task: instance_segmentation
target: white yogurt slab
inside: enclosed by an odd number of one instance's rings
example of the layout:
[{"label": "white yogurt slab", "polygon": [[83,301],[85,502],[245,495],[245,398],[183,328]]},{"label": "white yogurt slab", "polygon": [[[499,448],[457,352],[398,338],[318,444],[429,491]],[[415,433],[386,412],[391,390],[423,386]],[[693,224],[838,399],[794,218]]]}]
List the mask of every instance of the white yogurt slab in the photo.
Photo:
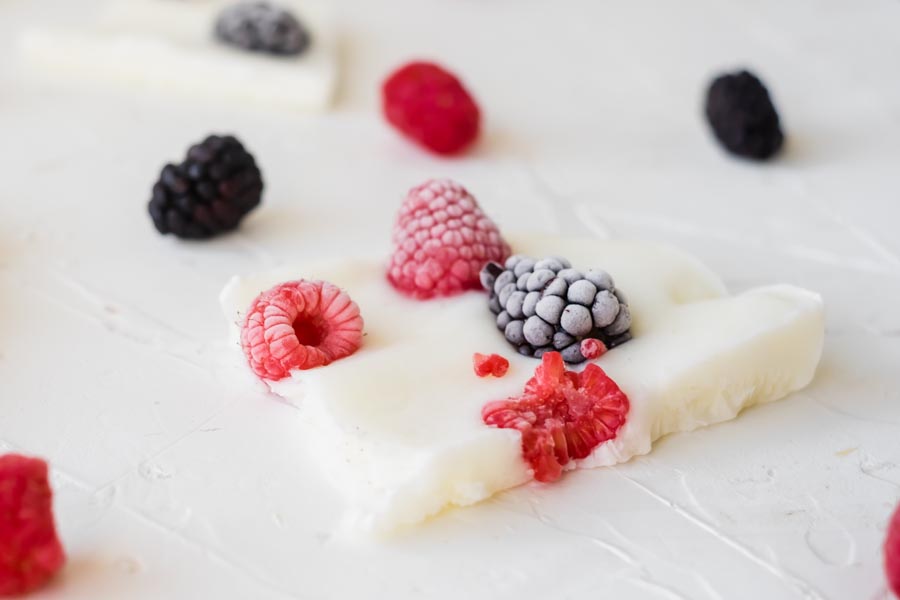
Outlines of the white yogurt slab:
[{"label": "white yogurt slab", "polygon": [[[351,509],[347,521],[356,530],[386,531],[419,522],[451,505],[468,505],[533,478],[522,457],[519,431],[487,427],[481,420],[481,408],[488,402],[518,395],[539,361],[517,355],[496,328],[484,294],[474,292],[451,298],[423,302],[405,299],[387,283],[380,262],[372,260],[349,260],[325,265],[314,265],[231,281],[221,296],[224,310],[236,336],[245,310],[258,293],[282,281],[301,278],[328,280],[346,289],[359,305],[367,326],[362,350],[325,368],[293,372],[291,379],[269,383],[275,393],[303,405],[310,423],[311,449],[334,483],[344,492]],[[629,396],[632,410],[616,438],[601,445],[577,466],[613,465],[650,451],[652,442],[665,435],[731,419],[748,406],[778,399],[810,383],[822,350],[824,331],[822,301],[817,294],[786,285],[762,288],[728,297],[720,281],[698,261],[672,248],[648,244],[544,237],[513,240],[514,251],[538,257],[557,255],[568,257],[576,268],[600,267],[609,271],[628,298],[634,318],[634,340],[610,351],[597,361]],[[502,354],[511,360],[510,372],[502,379],[476,377],[471,366],[474,352]]]},{"label": "white yogurt slab", "polygon": [[289,0],[278,4],[291,10],[311,31],[312,44],[305,52],[295,57],[247,51],[218,42],[213,34],[215,20],[222,7],[235,3],[229,0],[120,0],[109,3],[92,26],[83,28],[32,28],[23,32],[19,40],[21,54],[29,65],[72,79],[121,84],[135,90],[194,97],[205,101],[238,103],[301,110],[325,110],[331,103],[338,71],[334,34],[326,6],[307,0]]}]

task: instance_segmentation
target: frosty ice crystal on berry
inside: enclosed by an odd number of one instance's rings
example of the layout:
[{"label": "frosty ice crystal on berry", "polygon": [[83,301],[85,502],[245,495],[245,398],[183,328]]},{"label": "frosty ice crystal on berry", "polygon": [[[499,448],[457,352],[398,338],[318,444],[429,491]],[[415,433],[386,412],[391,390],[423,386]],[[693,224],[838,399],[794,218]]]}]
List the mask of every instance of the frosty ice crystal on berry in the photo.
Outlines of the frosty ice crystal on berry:
[{"label": "frosty ice crystal on berry", "polygon": [[[481,285],[489,292],[489,308],[496,316],[496,325],[521,355],[540,357],[548,351],[559,351],[567,363],[579,363],[590,357],[584,355],[581,342],[586,339],[595,339],[601,342],[605,350],[630,340],[631,313],[622,293],[615,287],[612,277],[604,271],[594,268],[583,272],[573,268],[569,261],[561,257],[550,257],[538,260],[526,256],[516,255],[509,258],[503,266],[495,262],[487,264],[480,274]],[[601,353],[599,347],[588,345],[589,352],[595,357]]]},{"label": "frosty ice crystal on berry", "polygon": [[430,180],[412,189],[399,210],[392,237],[394,250],[387,271],[388,280],[396,289],[414,298],[421,299],[453,295],[467,290],[480,288],[479,273],[487,262],[504,260],[510,252],[497,227],[482,211],[474,197],[462,185],[450,180]]}]

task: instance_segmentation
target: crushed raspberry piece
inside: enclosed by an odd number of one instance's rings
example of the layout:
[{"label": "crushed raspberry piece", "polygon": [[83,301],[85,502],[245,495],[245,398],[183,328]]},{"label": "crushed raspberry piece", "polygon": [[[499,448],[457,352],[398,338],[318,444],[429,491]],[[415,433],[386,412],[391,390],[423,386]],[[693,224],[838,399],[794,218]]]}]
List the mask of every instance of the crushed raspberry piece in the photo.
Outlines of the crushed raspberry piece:
[{"label": "crushed raspberry piece", "polygon": [[898,506],[889,524],[887,534],[884,545],[884,566],[889,586],[895,596],[900,597],[900,506]]},{"label": "crushed raspberry piece", "polygon": [[44,585],[65,563],[65,555],[56,532],[52,510],[52,492],[48,480],[48,466],[43,460],[12,454],[0,456],[0,596],[24,595]]},{"label": "crushed raspberry piece", "polygon": [[388,122],[407,136],[433,152],[447,155],[456,153],[467,147],[477,138],[480,125],[480,111],[472,97],[462,84],[454,75],[437,65],[425,62],[412,62],[394,71],[385,81],[382,88],[383,111]]},{"label": "crushed raspberry piece", "polygon": [[459,184],[449,180],[430,180],[412,189],[399,210],[392,236],[394,249],[387,272],[389,281],[400,291],[418,299],[426,299],[438,296],[450,296],[467,290],[481,288],[479,272],[489,261],[502,262],[510,253],[509,245],[502,238],[496,225],[483,213],[474,197]]},{"label": "crushed raspberry piece", "polygon": [[259,295],[249,309],[241,335],[242,346],[251,368],[260,378],[275,381],[287,377],[292,369],[304,370],[327,365],[334,361],[352,355],[362,344],[363,321],[358,307],[347,294],[328,282],[299,280],[278,285]]},{"label": "crushed raspberry piece", "polygon": [[590,360],[598,358],[607,352],[607,347],[602,341],[592,338],[585,338],[580,345],[580,351],[586,360]]},{"label": "crushed raspberry piece", "polygon": [[484,377],[491,375],[498,378],[502,377],[507,373],[509,366],[509,361],[501,355],[495,354],[486,355],[476,352],[473,356],[473,364],[476,375],[480,377]]},{"label": "crushed raspberry piece", "polygon": [[542,482],[553,482],[561,476],[563,468],[570,460],[586,458],[600,444],[616,437],[618,430],[625,422],[629,407],[628,398],[600,367],[591,363],[580,373],[566,370],[561,355],[555,351],[543,354],[541,365],[537,367],[534,376],[526,383],[523,396],[489,403],[482,408],[482,417],[485,424],[503,428],[513,428],[522,432],[522,449],[524,458],[533,467],[535,479]]}]

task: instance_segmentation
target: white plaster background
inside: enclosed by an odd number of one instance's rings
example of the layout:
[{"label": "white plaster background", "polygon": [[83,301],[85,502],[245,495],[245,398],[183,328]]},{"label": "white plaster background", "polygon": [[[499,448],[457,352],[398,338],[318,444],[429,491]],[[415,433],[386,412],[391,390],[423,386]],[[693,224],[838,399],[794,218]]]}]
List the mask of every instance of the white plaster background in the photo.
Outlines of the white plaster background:
[{"label": "white plaster background", "polygon": [[[43,455],[53,463],[59,525],[71,560],[63,576],[35,598],[385,598],[884,599],[880,549],[886,519],[900,496],[900,239],[900,77],[900,4],[894,1],[610,2],[563,0],[343,0],[333,2],[343,43],[343,74],[336,110],[323,116],[194,104],[172,97],[135,97],[119,90],[56,83],[23,75],[12,52],[15,33],[27,24],[77,20],[93,1],[0,0],[0,448]],[[635,237],[674,242],[711,264],[735,290],[780,280],[822,292],[828,309],[827,347],[818,379],[808,390],[714,428],[662,440],[651,455],[619,468],[575,473],[553,487],[526,486],[471,509],[452,512],[389,543],[353,546],[329,536],[340,507],[295,436],[296,409],[267,396],[228,346],[216,295],[229,276],[355,249],[386,251],[392,213],[406,189],[430,176],[451,176],[466,184],[503,228]],[[236,132],[259,158],[267,181],[266,201],[237,234],[199,245],[156,236],[144,209],[158,167],[210,131]],[[414,56],[435,57],[460,73],[480,100],[487,125],[481,145],[465,159],[437,160],[404,143],[384,125],[377,111],[377,84],[391,66]],[[746,63],[770,84],[790,139],[782,160],[763,166],[731,160],[712,143],[699,113],[703,87],[713,71]]]}]

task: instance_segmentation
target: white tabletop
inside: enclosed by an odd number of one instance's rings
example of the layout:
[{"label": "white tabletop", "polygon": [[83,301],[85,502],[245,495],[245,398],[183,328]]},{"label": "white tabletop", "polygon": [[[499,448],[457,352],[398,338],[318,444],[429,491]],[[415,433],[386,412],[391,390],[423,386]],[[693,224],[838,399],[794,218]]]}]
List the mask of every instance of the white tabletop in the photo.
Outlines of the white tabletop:
[{"label": "white tabletop", "polygon": [[[334,2],[344,69],[335,111],[321,115],[195,103],[167,95],[138,97],[120,89],[65,83],[22,72],[12,51],[16,33],[27,25],[80,20],[91,1],[0,0],[0,448],[44,456],[52,464],[58,523],[70,560],[62,576],[35,598],[510,598],[873,599],[886,597],[880,554],[886,520],[900,496],[900,127],[900,3],[888,0],[859,2],[600,2],[588,0],[344,0]],[[216,296],[229,277],[317,256],[386,252],[393,212],[407,189],[431,176],[450,176],[465,184],[504,229],[588,233],[669,241],[691,251],[721,274],[733,290],[781,281],[823,293],[828,311],[826,350],[817,379],[807,390],[712,428],[662,439],[651,454],[618,468],[572,473],[554,486],[524,486],[473,508],[453,511],[387,542],[355,544],[331,535],[340,512],[336,496],[295,438],[297,409],[266,394],[230,346]],[[267,183],[264,202],[237,234],[195,245],[157,236],[145,209],[158,169],[211,131],[236,133],[257,156]],[[377,85],[387,70],[412,57],[434,58],[457,71],[475,93],[485,113],[485,134],[473,154],[452,161],[433,158],[402,141],[381,121]],[[710,139],[700,110],[704,87],[713,72],[742,65],[752,67],[769,85],[789,136],[786,151],[777,161],[763,166],[730,159]]]}]

